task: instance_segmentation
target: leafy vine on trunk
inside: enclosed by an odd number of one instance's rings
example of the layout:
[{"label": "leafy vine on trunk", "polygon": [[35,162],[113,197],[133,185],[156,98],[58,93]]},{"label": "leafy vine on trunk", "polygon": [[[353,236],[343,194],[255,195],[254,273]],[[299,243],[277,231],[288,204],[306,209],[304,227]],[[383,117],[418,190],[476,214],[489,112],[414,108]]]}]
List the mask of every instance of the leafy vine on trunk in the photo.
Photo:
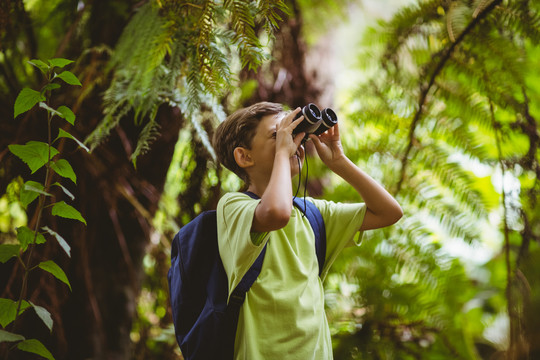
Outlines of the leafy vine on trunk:
[{"label": "leafy vine on trunk", "polygon": [[28,165],[32,174],[45,167],[44,179],[42,183],[30,180],[26,181],[20,189],[19,200],[25,209],[38,198],[38,203],[35,212],[33,230],[27,226],[17,227],[17,242],[0,244],[0,262],[4,263],[15,257],[23,269],[19,295],[17,299],[0,298],[2,313],[0,324],[4,330],[0,330],[0,343],[6,343],[2,348],[4,359],[8,359],[13,349],[37,354],[48,359],[55,359],[39,339],[27,338],[18,332],[18,322],[25,310],[32,308],[48,329],[52,332],[53,320],[50,313],[46,308],[26,300],[29,289],[28,279],[31,272],[39,268],[51,274],[72,289],[64,270],[52,260],[41,261],[41,256],[34,256],[39,250],[39,245],[46,243],[48,238],[55,239],[66,254],[71,257],[71,247],[63,237],[50,227],[42,223],[43,212],[50,208],[51,215],[79,221],[86,225],[86,221],[78,210],[64,201],[59,201],[54,189],[59,188],[65,196],[73,200],[75,196],[59,182],[52,182],[55,174],[76,183],[77,178],[70,163],[64,159],[58,158],[59,152],[52,144],[65,138],[73,140],[81,147],[89,151],[81,142],[63,128],[58,128],[58,136],[53,140],[52,120],[55,115],[74,125],[75,115],[69,107],[63,105],[54,110],[48,103],[53,91],[61,87],[58,79],[69,85],[81,86],[80,80],[71,72],[66,70],[56,73],[74,61],[61,58],[52,58],[46,63],[41,60],[35,59],[28,62],[41,71],[47,80],[45,85],[38,91],[28,88],[22,89],[14,104],[14,119],[38,105],[47,112],[47,142],[30,141],[23,145],[15,144],[9,145],[9,151]]}]

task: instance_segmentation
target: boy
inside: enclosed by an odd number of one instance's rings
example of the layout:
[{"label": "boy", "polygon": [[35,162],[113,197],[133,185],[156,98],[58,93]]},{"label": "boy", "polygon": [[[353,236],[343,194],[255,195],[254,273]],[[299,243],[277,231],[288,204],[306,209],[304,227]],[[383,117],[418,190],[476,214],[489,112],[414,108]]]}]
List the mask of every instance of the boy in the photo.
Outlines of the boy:
[{"label": "boy", "polygon": [[303,117],[293,121],[300,108],[288,113],[284,112],[280,104],[261,102],[233,113],[217,129],[213,141],[219,162],[242,178],[249,191],[261,198],[256,201],[244,193],[227,193],[218,203],[217,212],[219,252],[228,277],[230,294],[267,243],[267,250],[260,275],[247,294],[240,313],[235,342],[235,359],[250,360],[287,359],[312,360],[333,359],[330,333],[324,309],[323,279],[336,256],[352,239],[356,232],[388,226],[399,220],[402,215],[401,207],[391,195],[345,156],[340,141],[338,124],[319,136],[310,135],[320,158],[328,167],[355,188],[366,203],[344,204],[309,198],[322,213],[326,229],[327,245],[325,266],[320,277],[315,250],[313,230],[301,210],[293,206],[292,178],[300,172],[305,155],[301,142],[305,134],[292,135],[294,128],[302,121]]}]

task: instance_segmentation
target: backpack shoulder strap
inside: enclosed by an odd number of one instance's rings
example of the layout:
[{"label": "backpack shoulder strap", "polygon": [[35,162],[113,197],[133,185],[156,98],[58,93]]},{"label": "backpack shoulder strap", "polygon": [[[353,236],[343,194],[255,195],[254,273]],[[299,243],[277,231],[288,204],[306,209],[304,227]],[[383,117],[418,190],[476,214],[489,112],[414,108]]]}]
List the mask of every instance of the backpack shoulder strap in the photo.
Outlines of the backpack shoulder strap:
[{"label": "backpack shoulder strap", "polygon": [[[267,244],[265,244],[261,252],[253,264],[249,269],[235,288],[230,295],[229,300],[229,306],[233,309],[237,307],[239,310],[245,299],[246,294],[249,290],[258,277],[261,271],[266,251]],[[244,192],[249,196],[254,199],[259,199],[258,196],[251,192]]]},{"label": "backpack shoulder strap", "polygon": [[[239,283],[230,294],[226,310],[225,316],[227,320],[228,329],[224,335],[227,337],[226,342],[227,346],[225,349],[226,353],[233,354],[234,352],[234,347],[236,331],[241,307],[245,300],[246,294],[249,290],[260,274],[267,248],[267,244],[265,244],[256,260],[243,277]],[[246,192],[251,197],[257,200],[258,198],[255,194]]]},{"label": "backpack shoulder strap", "polygon": [[316,253],[318,261],[319,267],[319,276],[320,276],[324,267],[325,260],[326,254],[326,233],[324,221],[321,214],[319,209],[309,200],[302,200],[295,197],[293,200],[294,205],[303,211],[309,222],[313,230],[315,237],[315,243]]},{"label": "backpack shoulder strap", "polygon": [[232,292],[229,298],[229,307],[237,307],[239,310],[245,299],[246,294],[249,290],[258,277],[261,271],[266,251],[266,244],[253,264],[246,273],[239,283]]},{"label": "backpack shoulder strap", "polygon": [[[294,197],[293,200],[293,204],[303,212],[307,218],[313,230],[315,237],[315,245],[317,258],[319,266],[319,276],[321,275],[323,270],[326,256],[326,233],[324,221],[319,209],[310,201]],[[251,192],[247,191],[243,192],[254,199],[260,199],[257,195]],[[259,271],[251,283],[247,288],[246,292],[256,279],[260,272],[260,268]],[[266,244],[265,247],[261,253],[263,257],[266,250]],[[261,269],[262,267],[262,259],[261,261]],[[245,292],[244,297],[245,299]]]},{"label": "backpack shoulder strap", "polygon": [[[322,273],[326,256],[326,229],[322,215],[318,207],[310,201],[306,200],[305,198],[301,199],[294,197],[293,200],[293,204],[305,214],[307,218],[315,236],[315,251],[317,254],[317,260],[319,264],[319,277]],[[259,197],[250,191],[247,191],[243,193],[254,199],[259,199]]]}]

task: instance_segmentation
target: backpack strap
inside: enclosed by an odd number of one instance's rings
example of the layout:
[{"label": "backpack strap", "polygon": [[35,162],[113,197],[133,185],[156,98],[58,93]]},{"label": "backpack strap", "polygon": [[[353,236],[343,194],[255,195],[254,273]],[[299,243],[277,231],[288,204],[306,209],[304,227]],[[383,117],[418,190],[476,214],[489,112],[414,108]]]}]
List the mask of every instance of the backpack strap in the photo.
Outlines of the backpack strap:
[{"label": "backpack strap", "polygon": [[[258,257],[232,292],[225,312],[226,322],[228,325],[226,329],[223,350],[229,359],[233,357],[236,332],[241,307],[243,304],[247,293],[260,274],[267,248],[267,244],[265,244]],[[326,236],[325,227],[322,215],[317,207],[311,201],[300,201],[296,196],[293,200],[293,204],[303,212],[307,218],[314,232],[316,252],[319,266],[319,276],[321,275],[325,260],[326,250]],[[251,192],[247,191],[244,193],[254,199],[260,199],[257,195]]]},{"label": "backpack strap", "polygon": [[241,307],[245,300],[246,294],[258,277],[261,271],[266,250],[266,244],[256,260],[230,295],[228,304],[225,311],[225,315],[227,327],[226,331],[224,333],[225,339],[223,347],[224,354],[229,354],[224,358],[232,359],[234,356],[234,349],[236,334]]},{"label": "backpack strap", "polygon": [[[293,201],[294,206],[301,210],[307,218],[313,230],[315,238],[315,244],[316,254],[319,266],[319,276],[321,275],[324,267],[326,252],[326,233],[324,221],[319,209],[310,201],[306,201],[306,198],[301,199],[294,196]],[[257,195],[251,192],[247,191],[243,192],[254,199],[260,199]],[[255,278],[246,291],[246,292],[256,279]],[[262,253],[266,251],[265,247]],[[261,269],[262,267],[262,259],[261,261]]]},{"label": "backpack strap", "polygon": [[[246,294],[249,290],[258,277],[261,271],[266,251],[267,244],[265,244],[261,252],[255,261],[232,292],[229,298],[229,305],[233,311],[239,311],[241,306],[245,299]],[[244,192],[255,200],[260,198],[252,192]]]},{"label": "backpack strap", "polygon": [[[227,321],[228,327],[225,333],[224,349],[224,353],[229,355],[228,358],[233,358],[236,333],[241,306],[242,306],[245,300],[246,294],[249,290],[260,274],[267,248],[267,244],[265,244],[258,257],[229,296],[229,299],[225,314]],[[256,195],[250,192],[246,192],[251,198],[258,199]]]},{"label": "backpack strap", "polygon": [[324,221],[321,214],[319,209],[310,201],[302,200],[294,196],[293,201],[294,205],[302,211],[308,219],[309,222],[313,230],[315,238],[315,245],[317,258],[319,266],[319,276],[321,275],[323,270],[325,261],[326,253],[326,233]]}]

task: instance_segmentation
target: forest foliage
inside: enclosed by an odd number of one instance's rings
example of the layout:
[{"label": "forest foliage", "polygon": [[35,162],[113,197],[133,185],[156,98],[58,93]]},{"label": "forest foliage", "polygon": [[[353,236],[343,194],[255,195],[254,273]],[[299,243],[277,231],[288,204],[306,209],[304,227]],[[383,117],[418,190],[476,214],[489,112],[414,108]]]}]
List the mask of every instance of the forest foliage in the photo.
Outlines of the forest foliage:
[{"label": "forest foliage", "polygon": [[[348,155],[390,189],[405,209],[405,218],[393,227],[364,235],[360,249],[349,249],[335,266],[326,284],[328,313],[334,337],[335,356],[340,359],[363,358],[385,359],[430,358],[534,358],[539,350],[533,345],[538,337],[536,318],[538,306],[535,260],[538,256],[539,230],[537,197],[539,189],[538,136],[538,73],[539,8],[527,1],[456,1],[452,2],[426,1],[398,10],[393,18],[370,29],[364,38],[357,64],[365,80],[358,88],[346,90],[338,101],[347,130],[343,139]],[[309,175],[325,182],[324,196],[333,200],[348,201],[356,198],[354,191],[330,174],[314,158]]]},{"label": "forest foliage", "polygon": [[[334,265],[325,283],[327,312],[333,336],[335,359],[534,359],[540,355],[540,247],[540,180],[540,133],[538,129],[540,110],[540,3],[523,0],[425,0],[398,9],[389,21],[380,21],[364,34],[355,65],[363,80],[352,88],[339,89],[336,102],[346,155],[389,189],[403,207],[406,216],[392,227],[363,234],[361,247],[348,249]],[[209,138],[226,113],[247,102],[262,85],[245,74],[258,69],[261,78],[272,79],[269,63],[275,60],[276,33],[289,30],[287,20],[303,24],[302,35],[312,45],[331,27],[332,13],[345,17],[347,7],[362,5],[352,1],[191,1],[156,0],[138,3],[123,2],[114,9],[127,21],[114,44],[79,48],[76,70],[84,86],[77,94],[60,93],[63,103],[76,110],[89,99],[100,99],[98,106],[102,120],[85,134],[85,145],[95,151],[124,127],[134,126],[137,130],[127,154],[134,167],[151,152],[162,136],[159,113],[165,108],[178,109],[182,123],[157,212],[150,214],[153,229],[141,265],[145,272],[130,333],[133,358],[180,358],[172,327],[166,280],[170,242],[175,231],[202,210],[213,207],[222,192],[239,189],[239,180],[214,164]],[[12,108],[22,88],[44,82],[43,74],[27,60],[52,57],[53,47],[60,51],[68,46],[56,38],[63,31],[70,31],[90,43],[91,15],[61,0],[48,3],[34,2],[32,12],[20,12],[18,1],[7,1],[0,9],[23,16],[17,24],[0,15],[2,80],[0,90]],[[35,208],[26,220],[18,195],[26,178],[15,177],[0,200],[0,221],[3,246],[17,242],[16,227],[23,228],[32,221]],[[316,158],[309,158],[309,182],[322,184],[323,197],[336,201],[359,200],[355,191],[327,171]],[[39,20],[43,28],[32,41],[23,15]],[[48,181],[35,192],[44,198]],[[145,206],[130,198],[139,213]],[[0,174],[10,174],[4,161]],[[319,26],[323,10],[326,26]]]},{"label": "forest foliage", "polygon": [[[365,39],[364,51],[358,59],[368,75],[362,85],[343,100],[350,122],[356,125],[346,141],[358,161],[388,185],[405,210],[405,219],[396,226],[365,239],[362,247],[343,262],[342,269],[348,276],[338,272],[331,292],[335,301],[342,301],[335,315],[343,324],[336,337],[336,352],[346,358],[356,353],[360,358],[533,358],[539,354],[534,342],[538,339],[536,273],[531,267],[538,255],[539,232],[538,203],[540,168],[538,126],[539,71],[537,65],[540,17],[538,5],[527,1],[426,1],[399,10],[391,20],[372,29]],[[493,245],[491,258],[482,260],[482,246]],[[452,244],[464,249],[461,259],[451,255]],[[353,194],[336,195],[344,199]]]},{"label": "forest foliage", "polygon": [[[8,343],[5,357],[8,358],[10,351],[15,348],[21,351],[35,354],[48,359],[55,358],[39,339],[26,337],[16,332],[19,319],[27,309],[32,308],[43,324],[52,332],[54,322],[50,312],[47,308],[35,304],[26,298],[31,290],[28,279],[32,272],[40,269],[52,275],[71,289],[71,284],[64,270],[53,259],[43,260],[34,256],[34,252],[40,252],[40,246],[51,240],[56,241],[67,256],[71,257],[71,247],[63,237],[46,224],[44,213],[50,211],[51,215],[79,221],[86,225],[86,221],[78,210],[64,201],[60,201],[55,194],[56,189],[73,200],[75,196],[63,185],[57,181],[52,181],[55,174],[76,184],[77,177],[69,161],[59,157],[58,148],[66,138],[72,140],[87,151],[90,151],[83,143],[61,127],[53,127],[54,116],[62,119],[74,126],[76,116],[69,107],[62,105],[55,109],[50,106],[50,99],[53,91],[60,88],[62,84],[80,86],[81,84],[75,74],[63,68],[74,61],[61,58],[55,58],[45,61],[33,59],[28,63],[40,70],[46,80],[45,85],[37,91],[26,87],[20,91],[15,101],[13,111],[14,119],[36,107],[41,108],[47,123],[47,142],[31,140],[24,144],[12,144],[8,146],[10,152],[26,164],[33,173],[45,167],[44,179],[40,182],[31,180],[14,182],[13,186],[18,187],[18,202],[25,210],[32,202],[38,202],[34,213],[36,217],[33,229],[23,225],[16,228],[16,241],[0,243],[0,262],[5,263],[15,257],[24,269],[20,282],[20,293],[17,299],[0,298],[1,313],[0,324],[3,328],[0,332],[0,343]],[[57,136],[53,139],[55,132]]]}]

